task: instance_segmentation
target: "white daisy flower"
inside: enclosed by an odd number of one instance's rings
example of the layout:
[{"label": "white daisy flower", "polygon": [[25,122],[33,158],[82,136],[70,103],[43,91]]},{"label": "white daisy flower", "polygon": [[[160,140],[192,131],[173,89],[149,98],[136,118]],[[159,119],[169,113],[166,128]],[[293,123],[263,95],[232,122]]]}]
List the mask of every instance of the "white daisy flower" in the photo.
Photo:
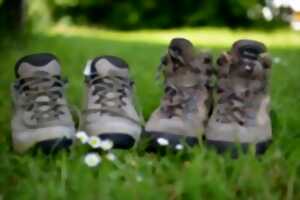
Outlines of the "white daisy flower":
[{"label": "white daisy flower", "polygon": [[245,67],[246,70],[251,70],[251,66],[247,65]]},{"label": "white daisy flower", "polygon": [[95,136],[91,136],[88,141],[88,143],[92,148],[96,149],[101,147],[101,142],[102,142],[99,137]]},{"label": "white daisy flower", "polygon": [[86,144],[88,142],[89,138],[89,136],[85,133],[87,132],[81,131],[80,131],[76,133],[76,137],[82,144]]},{"label": "white daisy flower", "polygon": [[279,57],[274,57],[273,60],[274,63],[277,64],[281,63],[281,58]]},{"label": "white daisy flower", "polygon": [[99,146],[101,148],[105,151],[109,151],[108,150],[112,149],[113,145],[113,142],[111,140],[107,139],[105,140],[101,140]]},{"label": "white daisy flower", "polygon": [[175,147],[175,149],[179,151],[182,150],[183,150],[184,146],[181,144],[177,144]]},{"label": "white daisy flower", "polygon": [[138,182],[142,182],[143,181],[143,177],[141,175],[137,175],[136,178],[137,183]]},{"label": "white daisy flower", "polygon": [[111,161],[115,161],[117,159],[115,155],[112,153],[108,153],[106,156],[107,159]]},{"label": "white daisy flower", "polygon": [[99,154],[95,153],[87,153],[89,154],[85,155],[84,161],[87,166],[92,167],[96,167],[101,161],[101,156],[100,158]]},{"label": "white daisy flower", "polygon": [[161,137],[157,139],[158,144],[162,145],[160,146],[165,146],[169,145],[169,141],[166,139]]}]

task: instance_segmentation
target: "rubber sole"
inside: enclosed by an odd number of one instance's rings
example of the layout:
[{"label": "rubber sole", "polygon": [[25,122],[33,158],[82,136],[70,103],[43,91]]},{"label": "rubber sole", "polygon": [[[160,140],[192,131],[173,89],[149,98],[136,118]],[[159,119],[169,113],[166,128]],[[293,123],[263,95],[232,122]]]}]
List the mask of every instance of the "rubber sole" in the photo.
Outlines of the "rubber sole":
[{"label": "rubber sole", "polygon": [[39,142],[36,144],[35,145],[33,149],[34,149],[34,152],[40,151],[45,154],[54,154],[58,152],[58,151],[65,150],[69,150],[70,146],[72,145],[73,141],[72,139],[64,138],[61,138],[57,139],[52,139]]},{"label": "rubber sole", "polygon": [[254,146],[256,155],[261,155],[265,153],[272,141],[273,140],[269,140],[261,142],[255,144],[247,143],[238,143],[221,141],[207,140],[203,143],[209,148],[215,149],[219,154],[230,153],[230,154],[233,158],[237,158],[240,152],[241,153],[247,153],[252,146]]},{"label": "rubber sole", "polygon": [[[146,151],[151,152],[156,152],[161,151],[167,149],[174,150],[178,149],[175,147],[179,144],[186,145],[190,147],[195,147],[193,146],[199,145],[199,141],[197,137],[193,137],[180,135],[176,134],[160,132],[154,132],[150,131],[152,132],[144,132],[143,137],[147,141],[146,144]],[[160,140],[158,139],[162,138],[168,141],[168,144],[164,146],[165,145],[160,144],[158,140]]]},{"label": "rubber sole", "polygon": [[[48,146],[44,148],[46,149],[49,148],[53,148],[50,146],[58,146],[58,148],[61,146],[68,146],[68,142],[64,142],[68,140],[72,141],[74,137],[75,133],[75,129],[74,127],[64,126],[53,126],[51,127],[46,127],[34,129],[30,129],[22,131],[23,132],[16,131],[12,131],[12,142],[14,151],[18,153],[24,153],[29,150],[35,149],[36,146]],[[44,150],[47,151],[49,150]]]},{"label": "rubber sole", "polygon": [[122,133],[103,133],[105,134],[100,134],[98,135],[100,139],[104,140],[107,139],[112,141],[113,143],[113,148],[116,149],[129,149],[133,147],[135,143],[135,139],[131,135]]}]

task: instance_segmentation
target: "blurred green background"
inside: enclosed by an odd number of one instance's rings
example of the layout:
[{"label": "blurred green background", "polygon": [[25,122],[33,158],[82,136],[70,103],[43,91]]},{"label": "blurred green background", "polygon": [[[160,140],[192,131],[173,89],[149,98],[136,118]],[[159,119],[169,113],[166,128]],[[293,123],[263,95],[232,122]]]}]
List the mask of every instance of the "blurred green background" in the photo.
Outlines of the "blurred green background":
[{"label": "blurred green background", "polygon": [[209,26],[244,27],[271,28],[286,25],[293,13],[295,7],[293,1],[273,0],[192,0],[185,1],[177,0],[170,1],[166,0],[129,0],[125,1],[119,0],[22,0],[0,0],[0,28],[9,31],[21,28],[25,29],[26,31],[47,28],[53,23],[74,24],[80,25],[85,24],[126,30],[130,29],[153,28],[163,28]]}]

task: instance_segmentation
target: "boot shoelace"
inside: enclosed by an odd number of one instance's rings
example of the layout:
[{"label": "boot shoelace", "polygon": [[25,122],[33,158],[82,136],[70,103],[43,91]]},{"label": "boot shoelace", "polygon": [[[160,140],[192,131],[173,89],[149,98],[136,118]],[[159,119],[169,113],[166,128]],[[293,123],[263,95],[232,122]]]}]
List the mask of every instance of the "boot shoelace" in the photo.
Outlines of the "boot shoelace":
[{"label": "boot shoelace", "polygon": [[64,111],[62,111],[62,107],[66,106],[66,104],[57,101],[63,97],[63,90],[65,85],[68,81],[61,80],[59,76],[51,76],[47,74],[43,76],[35,76],[28,78],[22,78],[17,81],[15,88],[22,95],[20,101],[20,106],[24,108],[27,112],[32,112],[29,122],[25,120],[25,124],[33,128],[41,125],[50,121],[57,120],[59,116],[64,114]]},{"label": "boot shoelace", "polygon": [[171,118],[175,116],[182,116],[185,106],[189,99],[189,98],[184,95],[183,91],[181,91],[175,87],[173,86],[167,86],[165,89],[165,94],[162,105],[161,110],[166,114],[167,118]]},{"label": "boot shoelace", "polygon": [[[184,110],[186,107],[191,98],[191,96],[185,93],[182,89],[178,89],[177,87],[172,84],[168,83],[166,83],[165,92],[165,96],[162,105],[161,110],[165,113],[168,118],[173,118],[171,117],[177,116],[181,117],[183,114]],[[167,65],[167,56],[162,57],[161,62],[157,69],[156,79],[159,80],[160,76],[166,67],[171,67],[171,69],[172,73],[176,73],[178,69],[183,68],[188,71],[190,71],[198,74],[199,72],[198,66],[193,65],[193,63],[187,64],[182,57],[178,55],[172,51],[169,51],[170,57],[172,61],[172,65],[170,66]],[[192,87],[192,88],[196,88],[203,84],[200,80],[197,84]],[[205,87],[209,85],[209,81],[204,80]],[[209,60],[204,60],[205,63],[210,62],[210,58],[206,58]]]},{"label": "boot shoelace", "polygon": [[137,124],[141,124],[137,120],[130,118],[122,108],[127,104],[124,99],[128,97],[131,90],[134,84],[134,82],[126,78],[119,76],[101,76],[97,74],[93,74],[88,77],[86,81],[89,87],[94,87],[93,92],[92,90],[92,95],[98,97],[94,103],[98,105],[99,108],[94,108],[88,109],[84,111],[85,114],[98,113],[103,114],[108,113],[114,116],[119,116],[128,119]]},{"label": "boot shoelace", "polygon": [[[188,65],[186,64],[181,56],[173,54],[171,54],[170,56],[170,60],[171,58],[173,65],[172,63],[171,69],[174,73],[175,72],[180,68],[186,68],[192,70],[194,69],[192,67],[188,67]],[[156,75],[156,80],[159,80],[164,70],[167,66],[167,55],[161,58],[161,61],[158,67],[157,66]]]},{"label": "boot shoelace", "polygon": [[222,116],[221,119],[217,117],[217,121],[228,123],[234,121],[235,121],[241,125],[245,125],[246,109],[246,98],[237,96],[234,92],[222,92],[221,95],[220,100],[219,98],[218,102],[220,106],[218,112],[218,114]]},{"label": "boot shoelace", "polygon": [[[254,66],[250,66],[246,65],[246,71],[250,73],[243,76],[245,79],[249,79],[249,83],[246,87],[243,92],[238,93],[233,90],[230,84],[222,88],[222,82],[218,87],[218,91],[220,98],[218,102],[220,106],[218,112],[221,118],[217,118],[217,121],[225,123],[229,123],[234,121],[241,125],[245,125],[247,119],[255,119],[255,113],[253,110],[253,101],[255,96],[259,93],[265,90],[264,84],[265,84],[263,80],[255,80],[259,81],[259,85],[253,82],[252,77],[253,79],[250,69],[253,70]],[[221,79],[228,81],[228,76],[226,76]],[[237,67],[241,66],[239,62]]]},{"label": "boot shoelace", "polygon": [[[182,91],[179,90],[176,86],[169,84],[166,83],[165,91],[165,95],[162,104],[161,111],[166,114],[166,118],[171,118],[177,116],[182,116],[183,112],[183,110],[187,101],[187,99]],[[172,52],[174,51],[169,51],[170,55],[169,55],[172,61],[172,66],[169,66],[173,72],[174,73],[179,69],[179,65],[186,68],[185,63],[182,57]],[[161,75],[166,67],[168,67],[167,59],[167,55],[161,58],[161,62],[157,69],[156,78],[156,80],[159,80]]]}]

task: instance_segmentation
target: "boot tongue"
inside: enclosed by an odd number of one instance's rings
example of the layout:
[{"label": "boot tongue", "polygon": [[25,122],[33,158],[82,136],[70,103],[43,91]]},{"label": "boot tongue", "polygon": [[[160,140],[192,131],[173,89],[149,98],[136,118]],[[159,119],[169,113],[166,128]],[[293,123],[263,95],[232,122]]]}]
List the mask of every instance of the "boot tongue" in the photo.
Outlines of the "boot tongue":
[{"label": "boot tongue", "polygon": [[193,87],[199,83],[199,75],[192,73],[188,71],[184,73],[186,74],[180,76],[180,75],[168,77],[168,82],[173,85],[179,88],[188,88]]},{"label": "boot tongue", "polygon": [[15,74],[17,78],[21,77],[22,78],[26,78],[36,76],[39,74],[46,74],[54,76],[60,76],[61,74],[60,66],[55,56],[51,54],[44,53],[42,54],[34,54],[26,56],[20,59],[17,63],[15,67]]},{"label": "boot tongue", "polygon": [[256,60],[260,54],[266,52],[266,48],[264,44],[257,41],[251,40],[239,40],[233,44],[232,50],[231,50],[235,56],[249,59]]},{"label": "boot tongue", "polygon": [[111,56],[104,56],[96,58],[91,62],[91,66],[90,73],[93,74],[98,74],[101,76],[115,76],[128,77],[128,64],[123,60],[119,58]]},{"label": "boot tongue", "polygon": [[189,62],[194,56],[194,49],[193,45],[190,41],[183,38],[174,38],[170,43],[168,52],[171,57],[172,61],[173,60],[179,61],[181,64],[185,64]]},{"label": "boot tongue", "polygon": [[194,73],[190,71],[190,63],[194,60],[195,56],[194,47],[192,43],[190,41],[183,38],[174,38],[170,43],[168,50],[168,55],[170,59],[170,63],[167,63],[167,65],[165,71],[169,71],[166,74],[168,81],[168,82],[177,87],[190,87],[194,86],[197,82],[198,78],[196,78]]}]

